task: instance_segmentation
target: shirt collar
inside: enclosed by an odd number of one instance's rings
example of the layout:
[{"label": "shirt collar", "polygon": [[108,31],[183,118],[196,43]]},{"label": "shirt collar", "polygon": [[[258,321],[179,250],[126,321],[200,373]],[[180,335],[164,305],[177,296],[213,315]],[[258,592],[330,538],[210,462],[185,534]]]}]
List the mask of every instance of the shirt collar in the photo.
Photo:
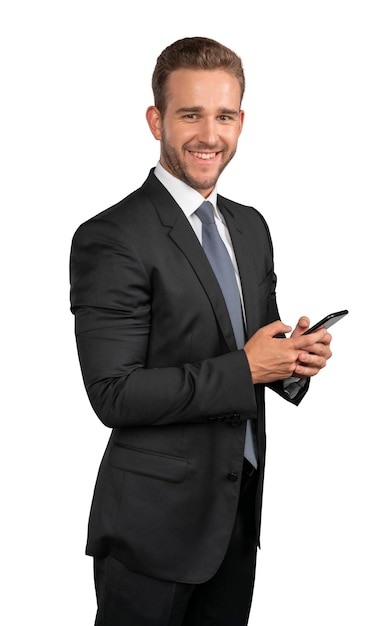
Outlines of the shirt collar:
[{"label": "shirt collar", "polygon": [[[171,174],[158,162],[154,170],[154,174],[172,196],[177,203],[188,218],[195,212],[204,200],[202,195],[197,191]],[[217,213],[217,189],[215,188],[206,200],[211,202]]]}]

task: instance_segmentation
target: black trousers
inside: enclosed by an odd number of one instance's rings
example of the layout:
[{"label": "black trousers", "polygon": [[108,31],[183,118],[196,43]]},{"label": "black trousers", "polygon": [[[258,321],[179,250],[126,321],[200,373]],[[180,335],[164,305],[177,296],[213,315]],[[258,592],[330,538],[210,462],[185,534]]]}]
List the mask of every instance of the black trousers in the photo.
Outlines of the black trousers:
[{"label": "black trousers", "polygon": [[257,479],[257,471],[246,461],[244,467],[237,515],[229,546],[223,562],[213,578],[203,584],[195,585],[171,582],[155,579],[130,571],[121,563],[112,557],[108,556],[102,559],[94,559],[95,580],[98,608],[95,626],[246,626],[251,606],[255,574],[256,553],[254,508]]}]

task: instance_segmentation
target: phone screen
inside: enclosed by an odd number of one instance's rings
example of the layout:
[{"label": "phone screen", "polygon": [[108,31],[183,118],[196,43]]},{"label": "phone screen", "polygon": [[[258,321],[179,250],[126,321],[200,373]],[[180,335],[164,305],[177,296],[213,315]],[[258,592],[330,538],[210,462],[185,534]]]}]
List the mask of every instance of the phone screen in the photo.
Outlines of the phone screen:
[{"label": "phone screen", "polygon": [[317,323],[308,329],[304,334],[306,335],[316,331],[317,330],[322,327],[328,328],[334,324],[348,314],[348,310],[343,310],[338,312],[332,313],[322,319]]}]

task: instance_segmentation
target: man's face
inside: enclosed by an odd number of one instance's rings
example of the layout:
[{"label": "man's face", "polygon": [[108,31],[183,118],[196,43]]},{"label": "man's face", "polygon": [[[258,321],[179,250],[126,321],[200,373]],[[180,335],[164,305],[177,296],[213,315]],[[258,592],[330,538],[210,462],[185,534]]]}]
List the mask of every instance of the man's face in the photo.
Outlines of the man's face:
[{"label": "man's face", "polygon": [[235,154],[244,119],[244,112],[240,110],[240,87],[236,78],[224,70],[201,70],[179,69],[169,76],[167,87],[167,107],[162,119],[156,107],[150,107],[147,114],[149,124],[153,134],[161,143],[161,151],[160,162],[166,170],[198,191],[205,197],[211,193],[220,174]]}]

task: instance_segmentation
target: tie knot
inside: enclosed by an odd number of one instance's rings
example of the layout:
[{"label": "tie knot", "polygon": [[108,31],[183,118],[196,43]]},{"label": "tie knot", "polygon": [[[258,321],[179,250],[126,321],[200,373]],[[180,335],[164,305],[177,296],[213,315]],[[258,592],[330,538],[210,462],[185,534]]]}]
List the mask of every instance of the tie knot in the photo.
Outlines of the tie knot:
[{"label": "tie knot", "polygon": [[214,213],[212,204],[208,201],[204,201],[200,206],[195,212],[203,224],[214,224]]}]

